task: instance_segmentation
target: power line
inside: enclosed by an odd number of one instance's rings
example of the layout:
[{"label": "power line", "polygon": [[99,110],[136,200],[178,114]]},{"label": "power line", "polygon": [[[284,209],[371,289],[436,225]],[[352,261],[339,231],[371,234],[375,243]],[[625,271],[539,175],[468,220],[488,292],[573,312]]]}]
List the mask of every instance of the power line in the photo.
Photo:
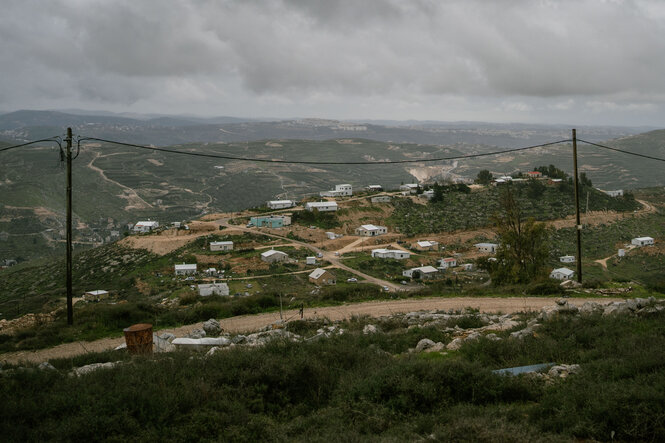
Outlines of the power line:
[{"label": "power line", "polygon": [[0,152],[6,151],[34,144],[44,142],[54,142],[60,144],[61,139],[59,136],[56,136],[48,138],[32,141],[21,144],[11,146],[2,148],[0,148]]},{"label": "power line", "polygon": [[278,160],[262,159],[215,154],[211,154],[183,151],[178,151],[150,146],[141,145],[91,137],[82,137],[78,139],[79,144],[83,141],[96,141],[124,146],[175,154],[202,157],[241,161],[247,161],[267,163],[294,164],[319,165],[373,165],[396,164],[434,162],[441,161],[465,159],[496,155],[523,151],[563,143],[570,142],[570,139],[557,141],[536,145],[491,152],[447,157],[443,157],[427,159],[394,160],[375,162],[336,162],[314,161]]},{"label": "power line", "polygon": [[661,161],[665,162],[665,158],[661,158],[633,152],[628,151],[599,144],[579,139],[578,138],[578,141],[592,145],[598,147],[614,151],[630,155],[636,156],[653,160]]}]

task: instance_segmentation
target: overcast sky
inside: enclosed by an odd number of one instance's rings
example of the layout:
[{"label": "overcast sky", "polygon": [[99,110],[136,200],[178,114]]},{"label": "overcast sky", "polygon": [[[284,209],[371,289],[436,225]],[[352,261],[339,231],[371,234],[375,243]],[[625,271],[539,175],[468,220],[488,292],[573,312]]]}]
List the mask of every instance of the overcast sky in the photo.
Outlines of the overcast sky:
[{"label": "overcast sky", "polygon": [[662,126],[665,119],[665,1],[429,0],[249,0],[239,1],[170,0],[3,0],[0,21],[0,110],[77,108],[125,112],[255,117],[318,117],[322,118],[518,122]]}]

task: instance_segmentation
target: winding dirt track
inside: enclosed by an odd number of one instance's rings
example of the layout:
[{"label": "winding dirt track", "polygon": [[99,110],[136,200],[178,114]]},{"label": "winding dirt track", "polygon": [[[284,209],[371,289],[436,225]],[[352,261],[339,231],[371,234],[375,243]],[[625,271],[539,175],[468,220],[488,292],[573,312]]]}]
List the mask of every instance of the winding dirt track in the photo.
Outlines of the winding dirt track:
[{"label": "winding dirt track", "polygon": [[[308,309],[303,313],[306,319],[327,318],[334,321],[359,316],[379,317],[399,313],[427,310],[441,310],[473,308],[483,312],[495,312],[508,313],[534,311],[555,303],[554,298],[538,297],[482,298],[462,297],[458,298],[432,298],[366,302],[339,306]],[[56,358],[68,358],[89,352],[98,352],[112,349],[125,342],[123,338],[108,338],[89,342],[77,342],[63,344],[52,348],[35,351],[28,351],[0,354],[0,361],[15,363],[23,361],[38,363]],[[256,331],[279,320],[281,315],[277,312],[253,315],[240,316],[219,320],[226,333],[242,333]],[[186,335],[193,330],[202,327],[202,322],[177,328],[160,330],[159,332],[170,332],[180,337]],[[574,299],[570,302],[580,307],[586,301],[606,303],[621,300],[615,298]],[[298,310],[288,310],[282,314],[285,321],[299,318]]]}]

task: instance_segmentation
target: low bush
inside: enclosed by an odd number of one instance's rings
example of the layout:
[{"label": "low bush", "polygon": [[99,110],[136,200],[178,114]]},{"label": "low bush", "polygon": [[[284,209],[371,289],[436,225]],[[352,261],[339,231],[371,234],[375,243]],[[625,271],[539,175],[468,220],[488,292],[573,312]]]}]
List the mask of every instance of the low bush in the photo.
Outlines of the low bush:
[{"label": "low bush", "polygon": [[[615,316],[560,317],[542,324],[537,335],[522,340],[506,339],[498,342],[482,339],[467,342],[459,351],[441,355],[408,353],[423,338],[446,342],[452,338],[441,328],[396,326],[391,329],[388,322],[377,322],[382,330],[391,332],[365,335],[360,332],[363,319],[352,319],[348,325],[354,331],[326,339],[296,343],[275,341],[262,348],[236,348],[205,358],[181,352],[139,359],[115,352],[86,355],[76,359],[52,361],[63,372],[12,369],[1,372],[0,433],[5,441],[109,439],[114,440],[185,440],[190,439],[231,440],[313,440],[356,441],[360,440],[561,441],[576,440],[663,441],[665,437],[662,407],[665,397],[665,313],[644,317]],[[501,376],[491,373],[492,369],[545,362],[580,363],[581,372],[549,384],[530,376]],[[124,360],[128,363],[80,377],[66,376],[66,371],[83,363]],[[296,321],[289,328],[304,334],[312,333],[325,323]]]}]

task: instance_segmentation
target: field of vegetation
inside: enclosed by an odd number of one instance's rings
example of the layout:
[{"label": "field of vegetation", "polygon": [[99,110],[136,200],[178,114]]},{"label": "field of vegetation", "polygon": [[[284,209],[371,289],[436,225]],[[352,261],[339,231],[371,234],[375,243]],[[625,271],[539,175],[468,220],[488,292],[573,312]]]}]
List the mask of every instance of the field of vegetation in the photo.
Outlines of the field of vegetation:
[{"label": "field of vegetation", "polygon": [[[482,337],[448,353],[408,353],[422,338],[446,342],[451,338],[444,327],[408,327],[388,320],[375,323],[383,333],[364,335],[361,331],[368,320],[356,319],[340,324],[348,333],[317,341],[291,342],[274,341],[264,347],[248,349],[238,347],[209,357],[180,353],[132,358],[118,351],[51,361],[58,371],[4,368],[1,373],[0,432],[4,441],[65,440],[106,440],[177,441],[195,439],[235,441],[407,441],[422,440],[457,441],[661,441],[665,439],[662,405],[665,400],[665,315],[662,311],[645,316],[561,316],[543,323],[537,334],[520,340],[507,338],[510,331],[500,332],[501,342]],[[580,364],[581,372],[549,383],[527,375],[510,377],[491,373],[495,369],[548,362]],[[85,364],[118,360],[126,363],[78,377],[67,376],[68,369]],[[324,323],[291,322],[288,329],[307,337]],[[466,327],[477,326],[475,316],[469,315]]]},{"label": "field of vegetation", "polygon": [[[500,211],[499,199],[500,187],[490,187],[477,192],[451,192],[444,194],[443,201],[420,205],[408,199],[398,199],[394,201],[395,209],[388,222],[402,233],[413,235],[471,229],[489,226],[492,222],[492,216]],[[561,186],[544,186],[533,192],[530,184],[511,185],[525,217],[533,217],[538,220],[551,220],[565,217],[575,213],[574,193],[568,184]],[[581,192],[584,197],[589,192],[589,211],[601,210],[632,211],[640,207],[631,194],[618,198],[613,198],[593,188],[583,188]]]}]

